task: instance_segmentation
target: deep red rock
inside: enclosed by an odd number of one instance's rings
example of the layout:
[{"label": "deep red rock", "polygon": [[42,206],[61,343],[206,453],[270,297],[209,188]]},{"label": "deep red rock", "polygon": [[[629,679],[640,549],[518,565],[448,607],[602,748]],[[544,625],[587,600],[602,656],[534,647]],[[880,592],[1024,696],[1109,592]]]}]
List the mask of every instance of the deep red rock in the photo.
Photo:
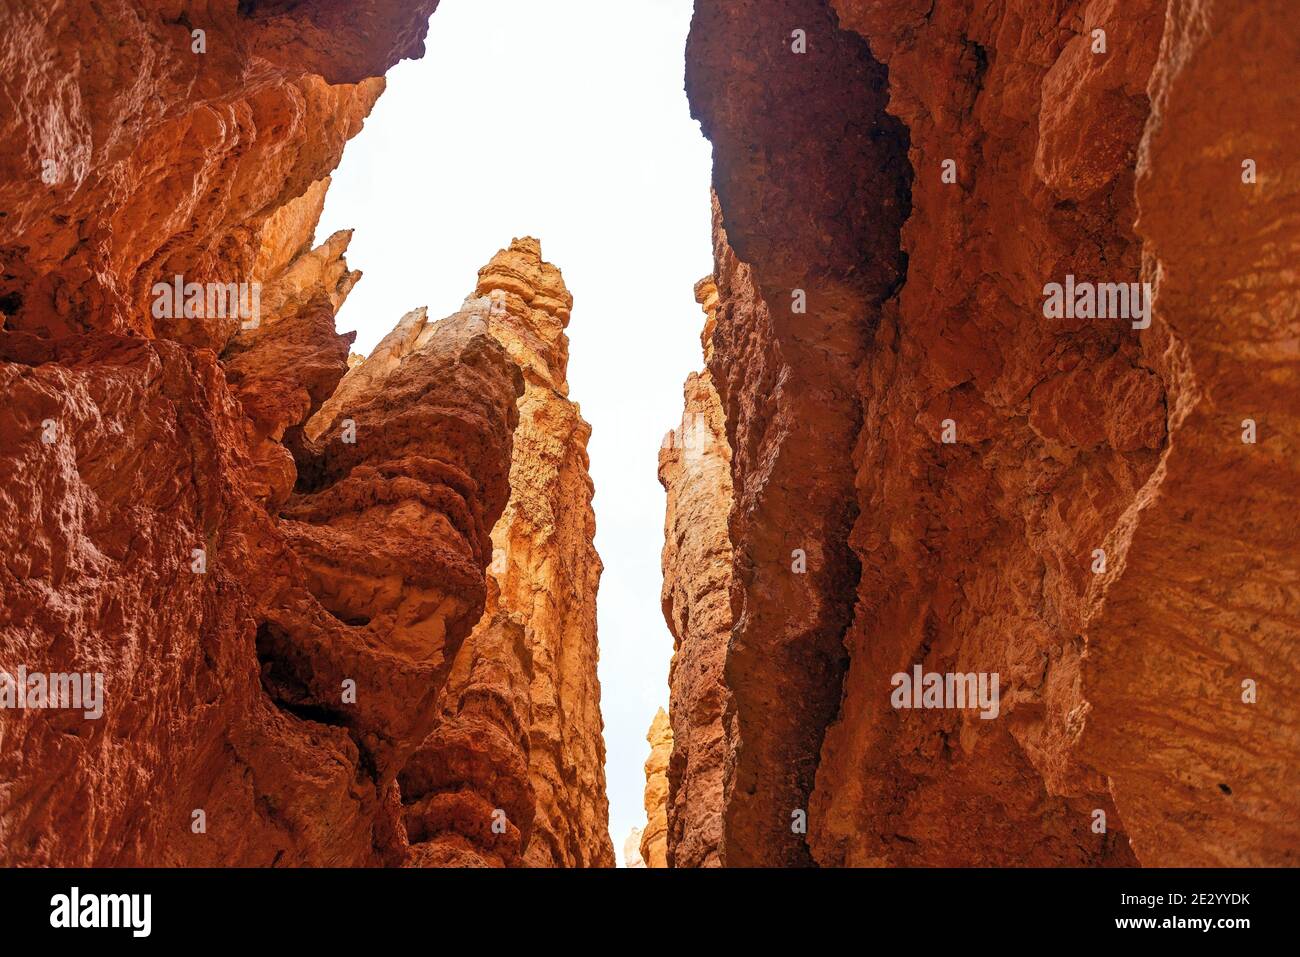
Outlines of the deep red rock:
[{"label": "deep red rock", "polygon": [[[1300,738],[1293,694],[1243,701],[1243,681],[1289,688],[1298,667],[1289,579],[1299,551],[1284,489],[1295,486],[1295,311],[1282,304],[1295,257],[1295,232],[1295,165],[1277,150],[1295,137],[1294,85],[1284,82],[1296,29],[1279,4],[1182,3],[874,2],[810,2],[777,11],[758,4],[698,3],[688,50],[688,94],[715,151],[715,269],[720,300],[711,369],[726,413],[735,497],[730,523],[734,619],[723,680],[733,703],[722,863],[915,864],[1283,864],[1300,852],[1293,801]],[[929,672],[1000,675],[999,717],[984,721],[974,710],[894,708],[892,676],[919,665]],[[1070,275],[1087,282],[1152,283],[1151,327],[1136,330],[1128,317],[1048,318],[1043,288]],[[786,554],[806,539],[825,551],[796,579]],[[790,315],[793,286],[808,291],[808,319]],[[1272,423],[1254,442],[1243,442],[1247,421]],[[1243,82],[1261,94],[1234,111]],[[1243,182],[1245,159],[1271,175]],[[806,31],[807,53],[790,49],[794,29]],[[877,153],[870,163],[852,155],[867,141]],[[807,809],[806,838],[789,815]],[[815,330],[804,356],[791,344]]]}]

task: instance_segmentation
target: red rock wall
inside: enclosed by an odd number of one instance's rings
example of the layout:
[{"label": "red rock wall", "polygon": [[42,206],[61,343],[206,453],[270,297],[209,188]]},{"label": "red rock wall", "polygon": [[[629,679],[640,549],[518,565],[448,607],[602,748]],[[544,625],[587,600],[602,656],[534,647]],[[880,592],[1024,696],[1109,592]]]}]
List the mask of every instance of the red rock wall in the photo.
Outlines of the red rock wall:
[{"label": "red rock wall", "polygon": [[[439,701],[461,647],[499,595],[485,574],[493,561],[492,531],[511,497],[512,448],[529,370],[491,318],[467,309],[435,325],[408,315],[371,360],[358,366],[333,317],[359,275],[346,267],[347,232],[310,249],[331,170],[382,88],[381,73],[402,56],[418,55],[433,2],[151,3],[7,4],[0,16],[0,383],[0,529],[7,544],[0,570],[0,671],[102,673],[104,712],[6,707],[0,711],[0,862],[11,865],[359,865],[415,863],[402,784],[422,772],[412,758],[446,711]],[[474,666],[508,691],[537,757],[523,778],[537,796],[533,834],[560,833],[555,863],[613,863],[605,824],[593,606],[565,610],[561,639],[513,608],[515,641],[490,647]],[[157,312],[155,282],[260,282],[259,317]],[[597,573],[589,508],[571,523],[572,589],[593,599]],[[569,500],[586,488],[584,424],[555,432]],[[532,684],[521,679],[518,662],[551,653]],[[547,286],[532,305],[548,309]]]},{"label": "red rock wall", "polygon": [[[1292,518],[1300,474],[1300,384],[1296,349],[1300,320],[1292,277],[1300,257],[1300,165],[1295,154],[1300,92],[1292,81],[1300,40],[1293,7],[1279,2],[1251,4],[1171,3],[1150,87],[1151,111],[1138,152],[1136,191],[1144,277],[1156,286],[1156,319],[1169,327],[1172,428],[1153,481],[1134,502],[1117,538],[1125,558],[1087,632],[1089,654],[1083,674],[1084,694],[1106,704],[1085,730],[1080,751],[1106,772],[1138,858],[1154,865],[1289,865],[1300,862],[1300,715],[1299,596],[1295,587],[1300,535]],[[1257,163],[1257,183],[1240,181],[1245,158]],[[1256,444],[1241,442],[1246,418],[1258,425]],[[1257,704],[1242,702],[1245,680],[1258,684]]]},{"label": "red rock wall", "polygon": [[[142,333],[220,349],[233,331],[232,323],[154,319],[149,308],[151,284],[179,273],[194,282],[249,280],[261,245],[258,236],[270,217],[331,170],[383,88],[382,73],[403,56],[418,55],[435,0],[406,4],[393,0],[322,0],[292,5],[219,1],[198,6],[181,0],[110,0],[104,3],[10,3],[0,10],[0,103],[0,212],[0,294],[7,327],[49,336],[92,330]],[[204,53],[196,52],[195,30],[203,30]],[[375,26],[363,33],[355,26],[368,20]]]},{"label": "red rock wall", "polygon": [[[687,87],[692,107],[715,151],[715,275],[720,301],[709,369],[725,410],[734,490],[729,529],[735,557],[731,600],[734,628],[726,665],[735,743],[735,771],[727,777],[723,860],[736,865],[807,864],[810,856],[802,839],[789,840],[792,812],[806,807],[825,728],[835,715],[844,663],[843,632],[853,612],[849,595],[859,572],[847,539],[857,511],[849,451],[861,425],[854,381],[880,301],[898,282],[903,264],[896,231],[906,213],[908,170],[899,146],[906,136],[899,123],[884,114],[885,75],[858,36],[835,29],[832,14],[821,2],[798,2],[777,12],[770,4],[698,2],[687,47]],[[799,59],[779,39],[789,33],[786,20],[824,38]],[[806,311],[794,312],[799,294],[806,300]]]},{"label": "red rock wall", "polygon": [[[103,673],[105,707],[98,721],[68,711],[6,710],[3,715],[6,797],[2,815],[6,864],[362,864],[392,861],[395,774],[432,724],[434,697],[460,644],[482,612],[490,526],[503,507],[520,376],[484,325],[452,324],[350,407],[356,442],[334,429],[320,445],[292,435],[343,373],[349,338],[335,335],[329,296],[323,291],[302,309],[239,335],[223,356],[166,340],[93,333],[48,340],[21,332],[1,332],[7,402],[0,450],[6,493],[0,519],[14,544],[5,566],[1,627],[6,671]],[[50,421],[55,441],[41,441]]]},{"label": "red rock wall", "polygon": [[[1284,277],[1296,264],[1294,163],[1280,151],[1295,135],[1294,91],[1281,79],[1297,45],[1296,27],[1276,3],[1249,9],[1223,2],[1057,3],[802,2],[781,7],[699,0],[688,46],[687,93],[715,152],[715,267],[720,300],[710,368],[722,400],[732,454],[733,625],[724,673],[736,734],[728,746],[737,771],[724,796],[723,864],[1278,864],[1300,853],[1293,798],[1297,792],[1296,623],[1291,586],[1298,543],[1283,490],[1295,486],[1295,313]],[[1043,285],[1070,274],[1095,282],[1152,282],[1156,297],[1150,329],[1119,319],[1045,319]],[[998,673],[1002,691],[996,720],[970,710],[893,708],[891,676],[917,665],[931,672]],[[1257,444],[1242,443],[1243,408],[1262,425]],[[792,570],[788,551],[808,541],[806,574]],[[1241,182],[1246,157],[1268,172],[1255,185]],[[1274,692],[1242,702],[1244,678]],[[808,292],[807,316],[791,311],[793,288]],[[1093,52],[1093,28],[1106,29],[1106,53]],[[792,30],[806,31],[806,53],[793,50]],[[1249,109],[1228,110],[1251,89]]]}]

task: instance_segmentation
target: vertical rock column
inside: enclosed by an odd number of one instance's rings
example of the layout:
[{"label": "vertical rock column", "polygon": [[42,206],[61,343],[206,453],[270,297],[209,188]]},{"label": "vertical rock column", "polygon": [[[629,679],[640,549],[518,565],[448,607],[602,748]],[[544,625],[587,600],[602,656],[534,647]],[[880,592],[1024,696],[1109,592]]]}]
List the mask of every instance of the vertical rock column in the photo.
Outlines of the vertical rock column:
[{"label": "vertical rock column", "polygon": [[646,777],[644,800],[647,822],[640,841],[640,852],[645,868],[668,868],[667,839],[668,768],[673,747],[673,733],[667,715],[661,707],[656,713],[646,736],[651,751],[644,765]]},{"label": "vertical rock column", "polygon": [[486,611],[461,651],[439,704],[441,720],[403,775],[402,786],[413,847],[412,863],[533,866],[614,866],[604,785],[604,750],[599,703],[595,609],[600,563],[593,546],[594,522],[585,448],[591,430],[568,397],[566,326],[573,301],[557,268],[543,261],[537,240],[517,239],[481,270],[476,292],[463,309],[481,317],[524,375],[510,476],[511,497],[492,533],[493,554]]},{"label": "vertical rock column", "polygon": [[[731,609],[732,553],[727,524],[732,502],[731,461],[722,406],[708,369],[689,375],[684,386],[684,410],[680,426],[666,437],[659,454],[659,479],[667,494],[662,566],[664,579],[661,597],[664,616],[675,642],[669,678],[672,752],[668,770],[667,819],[667,863],[675,867],[720,866],[724,774],[732,760],[722,720],[730,698],[723,671],[733,622]],[[701,337],[706,365],[710,358],[718,304],[717,288],[711,276],[697,283],[695,293],[707,316]]]}]

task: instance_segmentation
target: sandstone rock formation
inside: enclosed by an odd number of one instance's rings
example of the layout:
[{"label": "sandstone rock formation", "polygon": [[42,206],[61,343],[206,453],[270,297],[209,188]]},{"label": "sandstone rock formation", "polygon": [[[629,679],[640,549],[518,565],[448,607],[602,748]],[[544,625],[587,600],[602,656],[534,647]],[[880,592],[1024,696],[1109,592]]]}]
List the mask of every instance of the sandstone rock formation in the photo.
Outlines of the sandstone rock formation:
[{"label": "sandstone rock formation", "polygon": [[[798,2],[780,12],[758,1],[698,2],[687,50],[687,84],[694,111],[715,148],[714,182],[725,221],[715,215],[715,279],[720,299],[709,367],[726,415],[734,494],[731,516],[733,633],[726,666],[735,725],[735,771],[728,780],[724,862],[734,865],[798,865],[810,861],[804,842],[791,836],[791,814],[806,807],[825,727],[835,716],[844,664],[843,632],[850,618],[858,565],[847,541],[857,511],[851,451],[861,423],[856,377],[880,303],[898,283],[904,265],[896,233],[906,215],[909,178],[902,125],[885,114],[885,73],[858,36],[836,29],[832,12],[822,2]],[[771,40],[797,27],[820,39],[803,55]]]},{"label": "sandstone rock formation", "polygon": [[300,436],[301,425],[344,373],[349,337],[334,334],[331,300],[322,291],[298,310],[239,333],[220,361],[212,352],[165,340],[92,333],[50,340],[22,332],[2,332],[6,405],[1,454],[7,484],[2,521],[14,542],[3,581],[5,658],[42,673],[101,672],[104,686],[103,717],[93,721],[65,711],[5,711],[3,841],[7,864],[361,864],[388,861],[398,852],[390,836],[395,774],[432,724],[434,698],[458,646],[482,613],[490,526],[504,506],[520,375],[483,323],[447,323],[381,385],[349,405],[352,428],[318,445]]},{"label": "sandstone rock formation", "polygon": [[647,816],[647,823],[641,837],[640,852],[645,868],[664,868],[668,866],[667,851],[667,803],[669,790],[667,772],[673,745],[673,736],[667,713],[661,707],[656,713],[646,736],[651,749],[645,765],[646,781],[644,804]]},{"label": "sandstone rock formation", "polygon": [[[731,461],[722,407],[709,370],[689,376],[684,387],[685,407],[680,426],[666,437],[659,454],[659,478],[667,493],[662,600],[665,619],[676,641],[670,671],[672,750],[668,769],[667,824],[671,838],[667,841],[666,860],[673,867],[720,866],[724,775],[733,772],[724,724],[730,698],[723,670],[733,623],[730,602],[732,552],[726,525],[732,504]],[[711,276],[697,283],[695,295],[707,314],[702,339],[706,364],[711,357],[719,294]]]},{"label": "sandstone rock formation", "polygon": [[[507,289],[508,320],[471,307],[436,324],[408,315],[371,360],[358,362],[333,317],[360,275],[345,264],[346,231],[310,247],[333,167],[383,87],[381,73],[402,56],[419,54],[433,0],[203,5],[117,1],[6,5],[0,16],[0,387],[0,528],[7,544],[0,570],[0,671],[102,676],[102,697],[74,709],[27,697],[0,710],[0,862],[9,865],[356,865],[430,863],[426,839],[447,764],[464,758],[493,773],[494,743],[475,736],[474,721],[521,715],[523,776],[492,798],[533,831],[529,863],[613,863],[605,822],[594,630],[595,558],[584,451],[586,432],[574,406],[539,395],[540,382],[563,394],[565,291],[532,244],[513,248],[498,272],[537,277],[531,297],[487,269],[490,289]],[[540,530],[532,543],[512,516],[510,545],[524,552],[508,588],[488,579],[494,528],[508,504]],[[427,739],[444,717],[447,739],[468,725],[469,750],[430,759]],[[520,419],[546,423],[520,435],[549,455],[511,458]],[[533,494],[575,506],[547,526],[534,509]],[[479,657],[465,670],[458,653],[473,631]],[[508,624],[497,644],[476,637],[504,617]],[[514,470],[540,484],[511,497]],[[467,855],[435,863],[509,863]],[[457,699],[441,694],[453,674]]]},{"label": "sandstone rock formation", "polygon": [[[537,866],[614,866],[613,847],[608,836],[597,662],[595,599],[601,567],[593,546],[594,522],[585,448],[590,429],[568,397],[566,324],[573,303],[558,269],[542,260],[538,241],[518,238],[481,270],[475,295],[467,300],[462,313],[478,316],[523,372],[525,387],[514,441],[510,500],[492,532],[493,554],[486,611],[461,650],[440,701],[441,720],[401,777],[407,824],[419,864],[480,863]],[[369,361],[353,369],[339,390],[369,381]],[[384,341],[372,361],[387,364],[393,343]]]},{"label": "sandstone rock formation", "polygon": [[[729,695],[720,853],[722,864],[1288,864],[1300,856],[1300,711],[1295,698],[1297,531],[1286,513],[1297,466],[1297,314],[1286,276],[1297,267],[1297,167],[1282,145],[1296,140],[1295,25],[1280,2],[1243,5],[1214,0],[1067,3],[802,0],[786,5],[698,0],[687,53],[687,94],[714,148],[716,321],[708,367],[724,410],[734,492],[729,519],[732,624],[720,693]],[[894,676],[912,670],[1000,676],[997,718],[970,709],[894,707]],[[1044,287],[1069,275],[1088,283],[1150,283],[1155,297],[1148,327],[1141,316],[1047,317]],[[676,559],[664,590],[702,594],[717,577],[693,578]],[[670,497],[668,554],[678,527]],[[1258,93],[1236,110],[1243,85]]]},{"label": "sandstone rock formation", "polygon": [[646,869],[646,864],[641,854],[640,847],[643,832],[641,828],[633,827],[624,842],[623,849],[624,867],[631,869]]},{"label": "sandstone rock formation", "polygon": [[[667,497],[662,605],[676,644],[669,707],[650,728],[645,831],[624,854],[631,866],[842,865],[1294,865],[1300,857],[1300,532],[1291,516],[1300,468],[1300,321],[1293,280],[1300,263],[1300,91],[1294,82],[1300,27],[1285,0],[786,0],[697,0],[686,65],[691,108],[714,147],[713,279],[700,283],[706,370],[686,380],[684,415],[658,462]],[[486,265],[463,308],[437,323],[415,309],[364,359],[334,319],[360,274],[347,266],[348,231],[312,245],[332,172],[401,58],[420,55],[434,0],[70,0],[0,6],[0,696],[0,865],[610,866],[596,657],[594,528],[584,420],[566,393],[569,292],[534,240],[518,239]],[[987,706],[896,693],[912,672],[999,680]],[[1077,282],[1108,297],[1054,313],[1047,290]]]},{"label": "sandstone rock formation", "polygon": [[23,1],[0,9],[0,102],[0,212],[0,297],[9,327],[50,338],[89,330],[139,334],[221,349],[238,324],[217,317],[155,316],[150,308],[152,284],[180,275],[195,283],[251,281],[264,244],[258,237],[278,212],[331,170],[383,88],[382,72],[403,56],[418,54],[434,1],[367,0],[372,15],[383,19],[364,31],[340,22],[366,13],[337,0],[277,8],[273,15],[236,0],[219,0],[197,9],[168,0],[119,0],[46,4]]}]

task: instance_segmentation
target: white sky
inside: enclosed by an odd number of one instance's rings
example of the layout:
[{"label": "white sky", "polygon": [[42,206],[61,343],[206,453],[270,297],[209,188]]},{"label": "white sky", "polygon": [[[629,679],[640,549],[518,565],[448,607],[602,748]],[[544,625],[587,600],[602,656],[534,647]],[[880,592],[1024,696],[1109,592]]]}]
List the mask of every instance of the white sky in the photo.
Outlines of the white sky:
[{"label": "white sky", "polygon": [[537,236],[546,259],[560,267],[575,300],[570,326],[570,394],[594,429],[589,446],[597,527],[596,545],[605,566],[597,604],[611,836],[621,864],[623,840],[633,826],[643,826],[645,735],[657,706],[667,706],[667,668],[673,642],[659,611],[664,496],[656,476],[658,443],[681,419],[683,378],[702,364],[698,336],[704,318],[691,292],[694,282],[712,271],[709,207],[710,149],[690,115],[683,89],[684,49],[693,0],[443,0],[432,19],[425,57],[397,65],[363,131],[348,145],[330,191],[316,239],[346,227],[356,230],[346,258],[365,274],[339,313],[338,329],[359,331],[354,349],[366,354],[408,309],[427,304],[431,318],[452,314],[474,287],[478,269],[515,236]]}]

